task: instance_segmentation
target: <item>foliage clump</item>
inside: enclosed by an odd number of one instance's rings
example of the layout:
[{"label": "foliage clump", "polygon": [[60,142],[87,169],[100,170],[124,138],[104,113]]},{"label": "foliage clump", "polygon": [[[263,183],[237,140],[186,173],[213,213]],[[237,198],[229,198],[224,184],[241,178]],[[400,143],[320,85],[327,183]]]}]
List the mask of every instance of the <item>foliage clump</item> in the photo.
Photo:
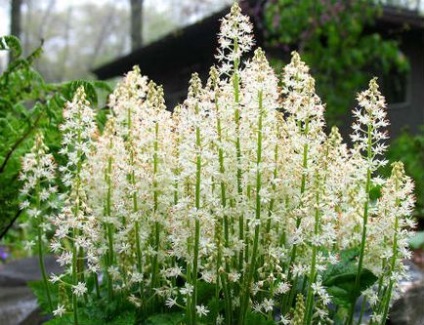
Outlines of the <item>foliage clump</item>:
[{"label": "foliage clump", "polygon": [[[21,42],[14,36],[0,37],[0,51],[9,51],[11,59],[6,69],[0,75],[0,185],[0,205],[0,239],[7,233],[5,242],[12,245],[17,245],[25,235],[25,228],[11,227],[15,220],[20,218],[22,224],[26,223],[19,207],[19,189],[22,185],[18,177],[21,166],[20,159],[25,153],[29,152],[35,140],[36,130],[42,130],[46,142],[59,163],[63,162],[57,153],[61,145],[61,135],[58,129],[62,121],[62,109],[66,101],[71,100],[77,88],[84,85],[86,93],[93,105],[97,105],[98,96],[97,91],[101,89],[110,91],[108,86],[103,82],[74,81],[58,84],[47,83],[34,67],[36,61],[42,54],[42,47],[38,48],[25,58],[22,54]],[[12,249],[14,254],[20,249]]]},{"label": "foliage clump", "polygon": [[424,182],[421,180],[424,180],[424,126],[421,126],[420,130],[414,135],[405,130],[390,144],[387,156],[390,161],[401,160],[405,165],[405,170],[416,182],[415,192],[416,202],[414,214],[422,225],[424,229]]},{"label": "foliage clump", "polygon": [[[402,163],[394,163],[390,177],[382,178],[375,173],[384,164],[386,115],[384,101],[374,78],[367,89],[359,94],[352,135],[353,149],[346,147],[336,127],[327,135],[324,131],[324,105],[315,92],[315,82],[298,53],[293,53],[291,62],[283,70],[282,89],[261,48],[257,49],[250,60],[241,60],[253,45],[250,23],[235,4],[223,21],[219,36],[218,65],[212,68],[205,86],[195,73],[190,81],[188,98],[171,113],[165,109],[162,88],[140,74],[137,68],[129,72],[110,97],[111,115],[102,134],[96,130],[92,111],[82,87],[78,89],[73,100],[66,105],[61,153],[68,162],[57,170],[67,190],[56,200],[57,214],[44,216],[54,232],[49,243],[45,236],[38,236],[38,246],[47,245],[56,255],[65,272],[44,280],[45,292],[51,292],[52,313],[58,318],[50,322],[83,324],[87,318],[98,323],[116,321],[141,324],[280,324],[355,323],[354,310],[357,299],[362,294],[372,310],[371,324],[384,324],[393,295],[405,270],[401,260],[410,255],[407,246],[413,201],[411,180],[404,174]],[[39,206],[29,203],[32,218],[38,218],[41,213]],[[37,286],[40,299],[46,301],[46,295]],[[36,185],[33,197],[41,198]]]},{"label": "foliage clump", "polygon": [[264,38],[268,45],[279,49],[283,52],[290,48],[296,48],[302,56],[303,60],[310,66],[317,81],[318,93],[327,99],[326,118],[333,123],[339,123],[347,112],[347,108],[353,104],[353,96],[372,75],[378,72],[385,78],[391,79],[393,75],[405,75],[409,68],[408,60],[399,49],[399,42],[392,38],[384,38],[382,34],[374,31],[377,18],[383,14],[383,6],[380,1],[356,0],[324,1],[308,0],[304,1],[290,0],[266,1],[263,11],[263,20]]}]

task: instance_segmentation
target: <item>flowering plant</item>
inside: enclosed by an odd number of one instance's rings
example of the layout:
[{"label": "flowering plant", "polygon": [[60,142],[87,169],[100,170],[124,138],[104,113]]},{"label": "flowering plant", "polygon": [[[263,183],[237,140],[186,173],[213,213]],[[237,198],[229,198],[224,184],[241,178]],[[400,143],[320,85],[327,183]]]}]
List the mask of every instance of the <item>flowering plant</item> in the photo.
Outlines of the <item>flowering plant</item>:
[{"label": "flowering plant", "polygon": [[[52,184],[55,168],[40,135],[32,153],[25,157],[22,177],[26,182],[23,192],[27,198],[23,203],[35,221],[36,241],[41,256],[47,247],[56,254],[65,272],[48,278],[44,271],[43,290],[39,295],[55,318],[49,324],[98,324],[102,322],[133,324],[346,324],[361,323],[365,309],[371,309],[370,324],[384,324],[399,280],[405,272],[401,259],[410,256],[407,249],[408,229],[414,224],[409,217],[413,203],[411,181],[404,173],[402,163],[394,163],[391,176],[385,180],[377,175],[377,169],[385,163],[385,104],[375,80],[370,81],[369,89],[359,94],[352,137],[353,149],[347,149],[335,127],[328,136],[324,131],[324,106],[315,92],[314,81],[298,54],[294,53],[290,64],[284,68],[281,88],[261,49],[256,50],[251,60],[242,60],[253,44],[251,25],[236,3],[223,21],[219,36],[218,67],[212,67],[205,87],[196,73],[191,79],[187,99],[171,113],[165,109],[162,88],[141,75],[137,68],[127,74],[110,97],[111,115],[102,135],[96,131],[93,113],[81,87],[65,109],[62,153],[67,159],[67,164],[58,168],[60,180],[69,191],[59,195]],[[354,315],[355,303],[363,294],[361,313]]]}]

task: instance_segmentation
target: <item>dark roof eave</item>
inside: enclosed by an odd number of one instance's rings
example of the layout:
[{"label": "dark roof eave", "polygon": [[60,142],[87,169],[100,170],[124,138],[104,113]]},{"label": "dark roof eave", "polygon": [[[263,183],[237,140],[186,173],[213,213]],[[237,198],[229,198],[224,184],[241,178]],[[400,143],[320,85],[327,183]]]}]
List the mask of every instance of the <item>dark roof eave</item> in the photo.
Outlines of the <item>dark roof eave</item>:
[{"label": "dark roof eave", "polygon": [[184,66],[197,61],[199,62],[208,59],[213,59],[213,55],[217,44],[216,35],[219,30],[220,20],[228,11],[228,7],[194,24],[173,32],[163,38],[144,47],[142,47],[126,55],[93,70],[93,73],[100,79],[106,79],[123,74],[132,69],[133,65],[139,65],[143,74],[151,76],[160,72],[156,70],[158,67],[151,62],[160,62],[160,69],[163,71],[172,67]]},{"label": "dark roof eave", "polygon": [[[216,39],[216,35],[219,30],[220,20],[229,10],[229,6],[222,10],[194,24],[178,30],[155,42],[132,52],[127,55],[108,63],[93,70],[93,73],[100,79],[107,79],[124,74],[131,69],[135,65],[139,65],[143,74],[155,79],[168,69],[174,69],[190,65],[197,62],[212,61],[214,52],[217,44]],[[382,25],[408,26],[409,29],[424,30],[424,17],[418,14],[418,12],[389,6],[384,6],[382,14],[378,19],[377,24]],[[154,63],[160,61],[160,66]]]},{"label": "dark roof eave", "polygon": [[379,22],[383,23],[387,23],[395,25],[402,26],[406,25],[408,28],[421,30],[424,29],[424,16],[420,15],[418,11],[410,10],[392,6],[385,6],[382,13],[381,17],[378,18]]}]

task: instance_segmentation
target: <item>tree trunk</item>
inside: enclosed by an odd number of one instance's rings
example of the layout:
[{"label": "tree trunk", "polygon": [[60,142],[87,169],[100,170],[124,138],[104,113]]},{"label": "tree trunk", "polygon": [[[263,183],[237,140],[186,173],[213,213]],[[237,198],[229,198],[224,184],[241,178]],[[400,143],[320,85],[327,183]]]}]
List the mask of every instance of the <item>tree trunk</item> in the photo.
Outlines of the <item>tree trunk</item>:
[{"label": "tree trunk", "polygon": [[131,30],[131,49],[132,51],[142,46],[142,14],[143,0],[130,0],[131,10],[131,22],[130,26]]},{"label": "tree trunk", "polygon": [[12,0],[11,3],[11,35],[15,36],[19,38],[21,34],[21,14],[22,0]]},{"label": "tree trunk", "polygon": [[[21,19],[22,13],[21,15],[22,0],[12,0],[11,3],[11,11],[10,18],[11,16],[10,24],[11,22],[10,29],[11,35],[15,36],[19,38],[20,38],[21,34]],[[14,53],[10,52],[9,57],[9,63],[13,58],[13,54]]]}]

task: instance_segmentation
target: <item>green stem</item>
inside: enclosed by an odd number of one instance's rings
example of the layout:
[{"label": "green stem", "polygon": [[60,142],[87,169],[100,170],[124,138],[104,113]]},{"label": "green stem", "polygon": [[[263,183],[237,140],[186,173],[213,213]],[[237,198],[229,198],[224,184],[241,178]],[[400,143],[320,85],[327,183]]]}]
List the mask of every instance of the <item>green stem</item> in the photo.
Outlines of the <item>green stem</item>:
[{"label": "green stem", "polygon": [[[114,261],[114,256],[113,233],[114,233],[113,226],[110,221],[106,226],[108,246],[108,253],[106,269],[107,279],[108,295],[109,299],[113,299],[113,294],[112,277],[108,271],[109,267],[113,265]],[[108,163],[105,178],[107,185],[107,189],[105,211],[105,216],[109,217],[111,216],[112,194],[112,183],[111,178],[113,158],[109,156]],[[109,145],[111,150],[113,147],[113,143],[111,139]]]},{"label": "green stem", "polygon": [[262,173],[260,167],[262,160],[262,145],[263,113],[263,94],[260,90],[258,94],[259,108],[257,142],[257,155],[256,164],[257,168],[256,177],[256,188],[255,221],[255,229],[251,260],[248,265],[247,276],[243,284],[241,301],[239,323],[241,325],[245,325],[245,317],[248,309],[250,294],[254,273],[256,270],[256,261],[258,253],[259,241],[261,214],[262,205],[261,204]]},{"label": "green stem", "polygon": [[[394,272],[396,265],[397,256],[398,252],[398,240],[399,220],[397,216],[395,217],[394,234],[392,252],[390,275]],[[387,318],[389,310],[391,297],[394,285],[394,281],[391,277],[390,279],[388,289],[385,296],[383,301],[384,309],[382,320],[382,324],[384,324]],[[395,187],[396,191],[396,193],[399,189],[399,187],[398,180],[396,179]],[[396,206],[400,206],[400,200],[398,197],[396,200]]]},{"label": "green stem", "polygon": [[[309,146],[306,142],[303,147],[303,159],[302,166],[303,172],[302,170],[301,186],[300,190],[301,200],[306,189],[306,170],[308,167],[308,162],[309,156],[308,158]],[[294,301],[298,278],[296,277],[293,283],[291,291],[290,289],[290,294],[286,295],[283,299],[284,305],[285,306],[284,313],[288,312],[292,305]],[[288,267],[288,274],[287,279],[289,283],[292,278],[292,273],[290,268],[294,263],[296,259],[297,253],[297,244],[293,244],[290,256],[290,261]],[[304,126],[301,132],[304,136],[307,136],[309,132],[309,121],[310,120],[306,119]],[[296,223],[296,229],[300,228],[301,222],[301,218],[297,216]],[[301,201],[299,205],[302,205]]]},{"label": "green stem", "polygon": [[107,228],[108,244],[109,248],[109,252],[107,262],[107,267],[106,271],[108,284],[108,295],[111,300],[113,297],[113,292],[112,277],[110,273],[108,271],[109,266],[113,265],[114,258],[113,249],[113,225],[108,223]]},{"label": "green stem", "polygon": [[[127,149],[130,155],[129,160],[129,165],[134,167],[135,163],[135,147],[134,143],[133,132],[132,113],[131,108],[128,108],[127,113],[127,126],[128,136],[127,143],[128,141]],[[140,228],[139,221],[135,221],[135,237],[136,253],[137,271],[142,275],[142,255],[140,239]],[[133,189],[132,197],[133,205],[133,213],[138,213],[138,207],[137,194],[135,190],[136,180],[134,168],[133,167],[129,175],[128,174],[130,184]]]},{"label": "green stem", "polygon": [[[136,257],[137,263],[137,269],[140,274],[142,274],[142,255],[140,239],[140,228],[139,221],[136,221],[135,224]],[[138,207],[137,194],[134,190],[134,193],[132,194],[133,208],[133,213],[137,213],[138,211]],[[131,139],[130,158],[130,166],[134,166],[135,162],[134,153],[134,147]],[[131,172],[130,177],[130,185],[133,187],[137,186],[136,185],[136,180],[134,168]]]},{"label": "green stem", "polygon": [[[313,290],[312,289],[312,285],[316,278],[317,273],[316,270],[316,263],[318,248],[315,243],[313,245],[312,258],[308,284],[307,296],[305,316],[305,324],[311,324],[312,320],[314,300]],[[320,224],[319,211],[317,207],[315,210],[315,219],[314,232],[314,236],[317,236],[319,232],[319,226]],[[318,208],[320,201],[319,191],[317,187],[316,200],[316,204]]]},{"label": "green stem", "polygon": [[[274,211],[275,199],[273,195],[270,201],[268,213],[268,219],[266,229],[266,233],[270,235],[271,227],[271,220],[272,214]],[[274,158],[275,166],[277,166],[278,154],[278,146],[276,145],[274,149]],[[276,180],[278,176],[278,169],[279,168],[275,167],[273,173],[273,180]],[[272,193],[276,193],[276,184],[277,183],[273,182],[272,187]],[[269,239],[270,241],[270,236]]]},{"label": "green stem", "polygon": [[[215,302],[219,301],[221,289],[220,289],[222,281],[221,272],[220,270],[222,265],[222,247],[221,238],[222,228],[221,230],[222,225],[221,222],[217,221],[215,223],[215,230],[214,239],[217,249],[217,253],[216,258],[217,260],[215,270],[216,275],[215,294]],[[214,313],[213,318],[215,319],[215,323],[219,313],[219,310],[215,310]]]},{"label": "green stem", "polygon": [[[192,325],[197,325],[197,315],[196,311],[198,290],[197,286],[198,272],[199,247],[200,237],[200,222],[197,215],[196,217],[195,222],[195,233],[193,253],[193,263],[192,278],[193,286],[191,315]],[[200,151],[201,149],[201,139],[200,128],[198,125],[196,128],[196,147],[198,152],[196,159],[196,172],[195,195],[195,205],[196,211],[200,211],[201,183],[201,170],[202,164]],[[198,114],[198,105],[196,105],[196,114]]]},{"label": "green stem", "polygon": [[[354,293],[355,292],[359,293],[360,289],[360,277],[363,270],[363,263],[365,252],[366,241],[368,220],[369,214],[369,195],[371,184],[371,167],[368,165],[367,170],[365,189],[366,200],[364,204],[363,215],[363,219],[361,241],[360,251],[357,271],[355,279]],[[367,134],[368,139],[367,142],[367,164],[372,160],[372,133],[373,129],[372,125],[368,125]],[[349,316],[346,324],[352,324],[356,301],[352,301],[350,308]]]},{"label": "green stem", "polygon": [[42,275],[44,285],[50,311],[49,309],[50,314],[53,310],[53,307],[51,297],[49,286],[44,260],[44,256],[42,244],[42,228],[41,230],[42,217],[40,216],[39,215],[40,221],[37,228],[38,240],[38,253],[39,263]]},{"label": "green stem", "polygon": [[[235,144],[236,146],[237,168],[237,187],[238,195],[241,195],[243,191],[242,184],[242,170],[240,166],[242,157],[241,156],[240,128],[240,111],[239,107],[240,101],[240,79],[238,71],[240,63],[240,59],[236,58],[234,62],[234,73],[232,77],[233,86],[234,92],[234,105],[235,103],[234,119],[236,126],[236,140]],[[239,240],[244,241],[245,230],[244,229],[244,217],[242,213],[239,217]],[[239,254],[238,267],[239,271],[243,269],[243,250],[241,250]],[[238,41],[236,38],[234,41],[234,52],[238,52],[239,46]],[[243,277],[243,272],[240,280],[242,281]]]},{"label": "green stem", "polygon": [[[234,114],[234,118],[236,122],[236,132],[237,136],[235,144],[236,145],[237,167],[237,189],[238,195],[242,195],[243,190],[242,187],[242,170],[240,166],[241,162],[241,146],[239,134],[240,134],[240,121],[239,123],[240,116],[240,112],[238,107],[237,107]],[[242,212],[239,217],[239,240],[244,242],[244,217]],[[240,251],[238,263],[238,269],[241,270],[243,269],[243,251]],[[238,94],[236,97],[238,101]],[[234,76],[235,79],[238,76]]]},{"label": "green stem", "polygon": [[99,301],[100,299],[100,287],[99,283],[98,274],[96,273],[94,273],[94,280],[96,292],[96,297]]},{"label": "green stem", "polygon": [[[38,250],[38,254],[39,264],[46,293],[49,307],[49,312],[52,313],[53,311],[53,307],[51,297],[47,275],[44,260],[43,244],[42,231],[42,226],[44,219],[41,213],[37,217],[37,230]],[[40,179],[38,179],[36,185],[35,191],[36,199],[36,207],[37,211],[41,212],[41,197],[40,198],[41,188]],[[37,155],[37,167],[41,164],[39,155]]]},{"label": "green stem", "polygon": [[362,319],[364,315],[366,306],[367,304],[367,299],[364,295],[362,302],[360,312],[358,319],[358,324],[362,324]]},{"label": "green stem", "polygon": [[[227,323],[231,325],[232,319],[232,302],[229,287],[228,275],[230,271],[230,267],[227,260],[224,261],[226,274],[220,273],[219,269],[222,263],[221,262],[222,256],[220,246],[219,247],[219,255],[217,269],[218,269],[217,276],[220,274],[220,276],[224,292],[225,310]],[[227,205],[226,184],[223,179],[225,174],[224,156],[224,152],[221,145],[218,150],[219,164],[221,179],[220,190],[221,188],[221,205],[225,211]],[[223,227],[221,227],[219,234],[220,237],[223,228],[224,233],[224,247],[229,248],[229,223],[228,216],[225,214],[222,221]],[[222,130],[220,117],[217,117],[217,129],[218,139],[221,144],[222,142]],[[218,100],[216,96],[215,100],[216,106],[216,110],[218,113]]]},{"label": "green stem", "polygon": [[[155,139],[154,144],[153,167],[153,175],[154,179],[153,184],[154,190],[153,195],[154,207],[153,205],[154,214],[156,214],[159,205],[158,201],[159,199],[158,184],[156,179],[158,171],[159,165],[159,158],[158,153],[159,149],[158,145],[159,141],[159,124],[155,122]],[[152,289],[160,286],[157,283],[159,275],[159,271],[158,258],[160,247],[160,238],[161,226],[159,222],[155,220],[154,229],[154,246],[155,254],[153,258],[152,283]]]},{"label": "green stem", "polygon": [[[77,254],[78,254],[76,246],[73,246],[72,251],[72,281],[74,285],[76,285],[78,281],[78,271],[77,258]],[[76,294],[72,293],[73,317],[74,315],[74,325],[78,325],[78,302]],[[73,232],[74,234],[75,232],[75,228]]]}]

